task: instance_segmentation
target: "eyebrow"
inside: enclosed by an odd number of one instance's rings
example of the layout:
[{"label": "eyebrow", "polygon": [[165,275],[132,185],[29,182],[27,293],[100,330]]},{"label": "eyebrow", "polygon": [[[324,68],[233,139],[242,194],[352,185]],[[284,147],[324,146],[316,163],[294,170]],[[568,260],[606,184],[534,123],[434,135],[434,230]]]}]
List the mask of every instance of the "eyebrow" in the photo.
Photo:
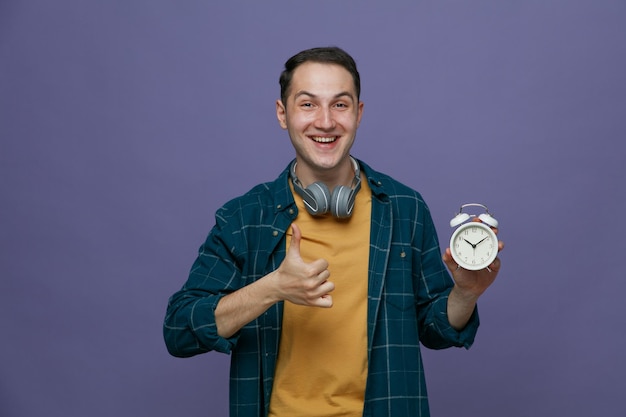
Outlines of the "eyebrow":
[{"label": "eyebrow", "polygon": [[[337,94],[332,98],[336,99],[346,97],[350,98],[351,101],[354,102],[354,97],[350,92],[346,91]],[[294,99],[297,99],[298,97],[306,95],[312,98],[318,98],[318,96],[305,90],[301,91],[300,91],[294,95]]]}]

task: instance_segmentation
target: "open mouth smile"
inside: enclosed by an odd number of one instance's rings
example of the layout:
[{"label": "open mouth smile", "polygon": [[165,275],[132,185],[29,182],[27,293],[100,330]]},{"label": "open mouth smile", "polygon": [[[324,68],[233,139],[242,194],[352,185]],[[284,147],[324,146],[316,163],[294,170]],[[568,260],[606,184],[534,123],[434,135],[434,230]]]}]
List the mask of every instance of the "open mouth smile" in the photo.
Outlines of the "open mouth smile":
[{"label": "open mouth smile", "polygon": [[309,137],[314,141],[318,143],[331,143],[337,140],[338,137],[336,136],[328,137],[314,136]]}]

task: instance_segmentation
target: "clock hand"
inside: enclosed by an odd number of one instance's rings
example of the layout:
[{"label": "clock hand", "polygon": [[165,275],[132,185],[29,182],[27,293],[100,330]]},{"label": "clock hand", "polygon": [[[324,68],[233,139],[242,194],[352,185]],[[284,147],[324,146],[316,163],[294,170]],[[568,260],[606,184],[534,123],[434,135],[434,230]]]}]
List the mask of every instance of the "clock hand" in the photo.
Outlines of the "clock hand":
[{"label": "clock hand", "polygon": [[473,249],[476,249],[476,246],[479,244],[474,245],[476,244],[473,244],[466,239],[462,239],[471,246],[472,246]]},{"label": "clock hand", "polygon": [[489,237],[486,237],[484,238],[478,242],[477,242],[475,246],[477,246],[482,243],[482,242],[488,238]]}]

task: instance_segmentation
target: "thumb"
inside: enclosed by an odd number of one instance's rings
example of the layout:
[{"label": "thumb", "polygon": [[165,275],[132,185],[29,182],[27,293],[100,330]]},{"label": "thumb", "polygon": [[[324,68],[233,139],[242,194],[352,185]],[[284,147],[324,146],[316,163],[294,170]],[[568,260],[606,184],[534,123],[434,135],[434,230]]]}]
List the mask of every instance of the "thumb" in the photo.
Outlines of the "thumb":
[{"label": "thumb", "polygon": [[301,232],[298,226],[294,223],[292,225],[292,237],[291,239],[289,253],[293,252],[293,256],[301,257],[300,256],[300,250]]},{"label": "thumb", "polygon": [[442,259],[444,263],[452,273],[454,271],[456,270],[458,266],[452,257],[450,248],[447,248],[444,253],[442,257]]}]

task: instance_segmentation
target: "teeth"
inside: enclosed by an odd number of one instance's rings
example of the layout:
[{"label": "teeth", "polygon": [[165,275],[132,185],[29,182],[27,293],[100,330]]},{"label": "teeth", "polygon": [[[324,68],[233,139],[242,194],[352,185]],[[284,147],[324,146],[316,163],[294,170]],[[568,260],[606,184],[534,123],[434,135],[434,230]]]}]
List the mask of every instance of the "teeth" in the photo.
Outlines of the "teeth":
[{"label": "teeth", "polygon": [[312,137],[313,140],[319,143],[327,143],[334,142],[336,139],[336,137]]}]

